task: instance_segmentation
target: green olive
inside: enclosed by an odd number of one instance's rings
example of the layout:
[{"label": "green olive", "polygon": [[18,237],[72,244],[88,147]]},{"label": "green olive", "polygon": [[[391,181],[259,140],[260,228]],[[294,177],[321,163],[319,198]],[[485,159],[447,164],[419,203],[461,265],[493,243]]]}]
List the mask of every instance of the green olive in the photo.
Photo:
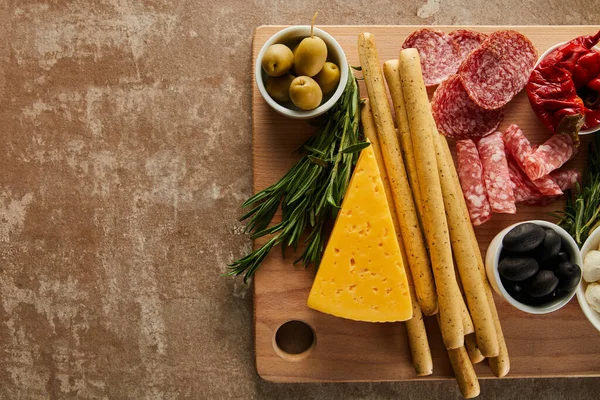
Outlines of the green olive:
[{"label": "green olive", "polygon": [[292,82],[289,91],[289,93],[291,100],[295,106],[303,110],[312,110],[320,105],[322,98],[322,93],[321,89],[315,80],[307,76],[298,76]]},{"label": "green olive", "polygon": [[321,70],[313,79],[318,83],[322,90],[323,94],[327,94],[335,90],[339,82],[340,78],[340,71],[337,65],[331,62],[326,62]]},{"label": "green olive", "polygon": [[286,45],[280,44],[275,44],[268,47],[261,61],[262,67],[269,76],[277,77],[286,74],[291,68],[294,61],[294,56],[291,50]]},{"label": "green olive", "polygon": [[265,84],[266,90],[269,95],[276,101],[280,103],[285,103],[290,101],[289,88],[290,90],[291,83],[295,78],[289,73],[279,77],[268,77]]},{"label": "green olive", "polygon": [[298,46],[294,54],[294,67],[297,74],[311,77],[316,75],[321,70],[327,59],[327,47],[324,41],[320,38],[316,36],[312,36],[303,39]]}]

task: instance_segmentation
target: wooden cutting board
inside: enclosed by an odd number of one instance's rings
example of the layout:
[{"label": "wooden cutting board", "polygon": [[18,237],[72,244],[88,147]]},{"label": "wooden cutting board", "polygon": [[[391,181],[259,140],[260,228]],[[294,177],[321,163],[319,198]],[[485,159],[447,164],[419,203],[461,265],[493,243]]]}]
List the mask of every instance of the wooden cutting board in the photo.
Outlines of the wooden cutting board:
[{"label": "wooden cutting board", "polygon": [[[294,254],[284,256],[275,248],[254,277],[254,310],[256,365],[258,373],[265,380],[283,382],[329,381],[375,381],[454,378],[436,323],[432,317],[425,318],[434,364],[434,375],[417,379],[412,365],[404,325],[400,323],[372,324],[341,319],[309,309],[305,304],[315,273],[314,268],[306,269],[293,265]],[[587,321],[575,298],[561,310],[548,315],[529,315],[514,308],[497,296],[496,301],[511,359],[510,378],[535,377],[600,376],[600,333]],[[274,112],[262,98],[253,81],[253,187],[256,192],[276,182],[299,158],[293,153],[314,131],[307,122],[288,119]],[[351,65],[358,65],[357,35],[366,31],[374,33],[382,64],[385,60],[397,58],[403,40],[419,26],[320,26],[339,41]],[[552,45],[578,36],[598,32],[600,26],[533,26],[523,27],[479,26],[466,28],[488,33],[500,29],[514,29],[523,33],[534,43],[540,54]],[[564,201],[558,201],[546,207],[520,206],[516,215],[494,215],[493,219],[476,230],[482,253],[486,251],[489,242],[502,228],[519,221],[531,219],[554,220],[547,213],[563,209]],[[531,110],[526,96],[522,92],[506,107],[506,114],[500,130],[512,123],[518,124],[533,143],[542,143],[548,134]],[[264,42],[284,26],[263,26],[256,29],[253,44],[253,61]],[[303,324],[287,325],[277,333],[282,324],[293,320],[301,321],[312,328],[314,340],[309,350],[298,355],[290,355],[311,343],[311,330],[302,330]],[[584,138],[581,153],[565,167],[584,167],[586,155]],[[487,362],[475,365],[479,377],[492,377]],[[434,28],[449,32],[460,27],[437,26]],[[366,98],[366,91],[361,81],[361,96]],[[254,247],[260,246],[265,240],[256,240]]]}]

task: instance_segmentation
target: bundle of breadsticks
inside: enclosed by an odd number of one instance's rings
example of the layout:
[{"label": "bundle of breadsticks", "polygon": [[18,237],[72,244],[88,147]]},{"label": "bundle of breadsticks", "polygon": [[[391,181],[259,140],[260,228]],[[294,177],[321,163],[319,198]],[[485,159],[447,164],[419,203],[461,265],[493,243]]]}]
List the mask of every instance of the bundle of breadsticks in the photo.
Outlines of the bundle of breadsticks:
[{"label": "bundle of breadsticks", "polygon": [[[373,35],[365,32],[358,37],[359,56],[368,97],[362,110],[362,121],[365,135],[371,142],[379,164],[404,259],[410,286],[413,306],[413,318],[405,323],[414,367],[418,376],[433,374],[433,363],[422,315],[436,315],[444,343],[462,394],[466,399],[478,396],[480,389],[473,365],[487,358],[493,374],[498,377],[504,377],[509,371],[509,360],[506,346],[490,287],[486,277],[482,258],[460,186],[457,174],[446,139],[438,133],[433,118],[422,74],[419,54],[416,49],[402,49],[397,60],[386,61],[381,67]],[[384,74],[391,97],[396,117],[395,124],[384,81]]]}]

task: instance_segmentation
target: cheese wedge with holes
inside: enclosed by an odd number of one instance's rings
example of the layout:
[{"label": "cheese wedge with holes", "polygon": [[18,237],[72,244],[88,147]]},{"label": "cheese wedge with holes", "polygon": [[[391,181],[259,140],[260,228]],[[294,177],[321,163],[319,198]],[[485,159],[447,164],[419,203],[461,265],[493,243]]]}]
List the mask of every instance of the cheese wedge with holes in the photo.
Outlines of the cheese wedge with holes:
[{"label": "cheese wedge with holes", "polygon": [[404,321],[412,318],[412,309],[407,280],[400,250],[378,166],[371,146],[362,150],[313,284],[307,303],[310,308],[339,317],[360,321],[375,322],[387,322]]}]

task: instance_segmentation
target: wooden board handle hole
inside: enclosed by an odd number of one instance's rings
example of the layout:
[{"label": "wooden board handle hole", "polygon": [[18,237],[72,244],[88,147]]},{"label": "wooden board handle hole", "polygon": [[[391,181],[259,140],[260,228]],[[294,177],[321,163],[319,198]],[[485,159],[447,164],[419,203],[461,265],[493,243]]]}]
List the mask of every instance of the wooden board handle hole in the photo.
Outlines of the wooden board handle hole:
[{"label": "wooden board handle hole", "polygon": [[296,320],[290,320],[281,325],[277,330],[273,338],[273,347],[277,355],[282,358],[289,361],[300,361],[305,359],[310,355],[316,344],[316,335],[314,329],[308,324],[302,321]]}]

